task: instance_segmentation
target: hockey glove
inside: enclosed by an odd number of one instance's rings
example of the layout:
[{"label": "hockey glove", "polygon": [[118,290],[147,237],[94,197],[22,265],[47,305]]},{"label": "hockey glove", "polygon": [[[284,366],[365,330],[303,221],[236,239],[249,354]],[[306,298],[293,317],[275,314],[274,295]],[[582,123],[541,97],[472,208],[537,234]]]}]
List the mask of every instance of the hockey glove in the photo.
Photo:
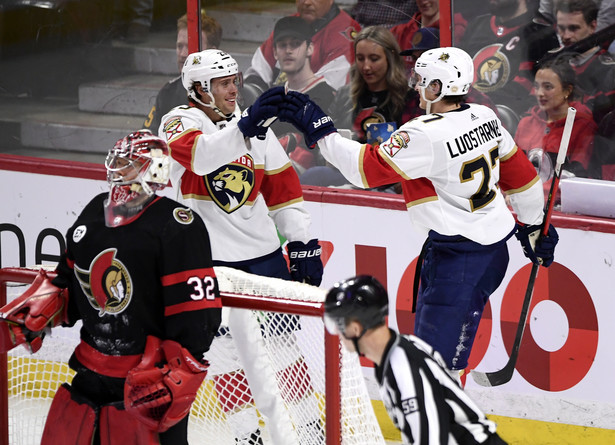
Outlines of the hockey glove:
[{"label": "hockey glove", "polygon": [[292,124],[304,134],[306,143],[309,148],[314,148],[319,139],[337,131],[335,126],[331,117],[324,113],[322,109],[306,95],[295,91],[289,91],[286,96],[286,100],[280,109],[279,117],[281,121],[293,123]]},{"label": "hockey glove", "polygon": [[290,271],[292,280],[309,284],[319,286],[322,280],[323,270],[323,265],[320,257],[322,250],[317,239],[312,239],[306,244],[300,241],[295,241],[289,242],[287,246],[289,259]]},{"label": "hockey glove", "polygon": [[522,246],[525,256],[534,263],[547,267],[554,261],[554,251],[559,239],[558,233],[553,225],[549,225],[547,236],[540,236],[541,226],[537,225],[526,225],[518,224],[515,235],[520,242]]},{"label": "hockey glove", "polygon": [[238,122],[238,127],[245,137],[256,137],[261,140],[264,140],[269,126],[275,119],[279,111],[279,106],[284,102],[284,87],[273,87],[266,91],[260,96],[256,100],[252,105],[243,111],[241,119]]},{"label": "hockey glove", "polygon": [[124,389],[124,403],[126,411],[134,416],[154,431],[163,432],[183,419],[189,412],[198,390],[207,373],[208,363],[202,363],[196,360],[190,353],[177,342],[170,340],[161,341],[158,337],[148,336],[145,350],[141,362],[127,374]]}]

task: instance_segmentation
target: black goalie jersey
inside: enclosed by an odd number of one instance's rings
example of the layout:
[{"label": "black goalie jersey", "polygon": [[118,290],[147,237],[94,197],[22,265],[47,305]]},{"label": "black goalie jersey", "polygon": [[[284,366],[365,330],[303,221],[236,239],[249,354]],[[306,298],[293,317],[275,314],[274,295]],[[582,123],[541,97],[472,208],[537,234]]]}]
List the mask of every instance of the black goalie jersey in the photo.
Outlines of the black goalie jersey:
[{"label": "black goalie jersey", "polygon": [[82,319],[81,342],[71,360],[71,367],[75,358],[87,368],[104,375],[121,378],[139,361],[148,335],[177,341],[199,360],[208,349],[220,323],[221,302],[216,279],[212,264],[208,233],[200,217],[179,203],[163,197],[156,197],[136,220],[129,224],[113,228],[106,227],[103,211],[103,203],[108,194],[97,195],[87,206],[67,233],[67,250],[58,267],[58,277],[53,281],[57,286],[70,288],[70,322]]},{"label": "black goalie jersey", "polygon": [[484,15],[475,18],[469,23],[459,46],[468,52],[473,59],[475,70],[475,80],[473,87],[489,96],[497,104],[507,105],[520,114],[535,104],[535,99],[530,94],[534,78],[535,64],[549,50],[560,46],[557,36],[552,26],[539,22],[533,18],[533,12],[529,12],[502,23],[496,16]]}]

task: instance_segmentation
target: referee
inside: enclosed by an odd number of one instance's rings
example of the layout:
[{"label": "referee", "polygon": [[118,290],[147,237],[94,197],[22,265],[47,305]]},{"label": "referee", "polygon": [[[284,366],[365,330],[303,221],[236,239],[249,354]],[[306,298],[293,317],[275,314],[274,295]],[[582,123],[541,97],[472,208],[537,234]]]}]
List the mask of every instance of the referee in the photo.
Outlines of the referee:
[{"label": "referee", "polygon": [[372,276],[362,275],[338,283],[328,292],[325,304],[325,325],[330,333],[340,336],[344,345],[348,350],[356,352],[374,362],[376,375],[381,395],[390,416],[397,428],[401,431],[403,444],[438,445],[458,444],[463,445],[485,444],[490,445],[507,444],[496,434],[496,424],[488,419],[449,373],[441,356],[429,345],[416,336],[403,336],[385,326],[385,317],[388,313],[388,295],[383,286]]}]

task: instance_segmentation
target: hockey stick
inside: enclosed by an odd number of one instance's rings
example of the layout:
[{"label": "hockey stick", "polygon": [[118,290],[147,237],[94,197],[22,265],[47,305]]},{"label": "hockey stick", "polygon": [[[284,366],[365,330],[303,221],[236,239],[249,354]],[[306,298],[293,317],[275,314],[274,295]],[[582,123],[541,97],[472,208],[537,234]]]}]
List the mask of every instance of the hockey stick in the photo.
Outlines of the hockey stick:
[{"label": "hockey stick", "polygon": [[[502,369],[492,372],[480,372],[474,370],[470,373],[477,384],[488,387],[501,385],[508,382],[513,376],[526,323],[534,288],[534,284],[539,270],[539,264],[533,263],[522,307],[519,321],[509,360]],[[556,195],[558,190],[561,173],[561,169],[566,157],[567,150],[576,112],[575,108],[569,107],[556,162],[553,180],[550,189],[546,205],[546,211],[541,230],[541,236],[545,236],[548,232],[549,227]]]}]

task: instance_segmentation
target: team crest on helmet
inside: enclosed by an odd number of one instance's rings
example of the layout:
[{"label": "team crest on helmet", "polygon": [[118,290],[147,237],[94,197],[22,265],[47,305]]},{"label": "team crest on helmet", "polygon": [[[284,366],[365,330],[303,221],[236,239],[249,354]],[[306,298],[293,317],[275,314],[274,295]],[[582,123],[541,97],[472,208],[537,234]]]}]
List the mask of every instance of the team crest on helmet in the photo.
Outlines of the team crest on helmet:
[{"label": "team crest on helmet", "polygon": [[509,81],[511,73],[510,62],[504,53],[500,51],[502,44],[493,44],[483,48],[477,52],[473,59],[475,70],[475,80],[474,87],[481,92],[486,93],[495,91],[503,87]]},{"label": "team crest on helmet", "polygon": [[180,134],[184,131],[183,124],[181,118],[175,118],[164,124],[163,129],[168,140],[172,139],[176,135]]},{"label": "team crest on helmet", "polygon": [[444,62],[448,62],[450,55],[447,53],[442,53],[439,57],[438,59]]},{"label": "team crest on helmet", "polygon": [[231,213],[239,208],[246,202],[254,187],[255,176],[254,169],[254,159],[249,155],[244,155],[232,163],[227,164],[204,177],[205,184],[212,199],[217,205],[227,213]]},{"label": "team crest on helmet", "polygon": [[402,149],[407,147],[410,140],[408,133],[404,131],[401,131],[391,136],[391,137],[388,141],[381,145],[381,148],[387,153],[389,157],[393,157]]},{"label": "team crest on helmet", "polygon": [[173,214],[175,220],[182,224],[187,225],[191,224],[194,220],[194,215],[191,209],[187,208],[181,208],[179,207],[174,209]]},{"label": "team crest on helmet", "polygon": [[133,287],[132,278],[123,263],[116,258],[117,249],[111,248],[105,250],[93,259],[88,270],[80,268],[75,264],[74,271],[76,277],[82,290],[93,308],[99,311],[99,316],[106,314],[111,314],[116,315],[122,312],[128,307],[133,295]]},{"label": "team crest on helmet", "polygon": [[193,57],[192,63],[193,65],[197,65],[201,63],[201,56],[197,55]]}]

